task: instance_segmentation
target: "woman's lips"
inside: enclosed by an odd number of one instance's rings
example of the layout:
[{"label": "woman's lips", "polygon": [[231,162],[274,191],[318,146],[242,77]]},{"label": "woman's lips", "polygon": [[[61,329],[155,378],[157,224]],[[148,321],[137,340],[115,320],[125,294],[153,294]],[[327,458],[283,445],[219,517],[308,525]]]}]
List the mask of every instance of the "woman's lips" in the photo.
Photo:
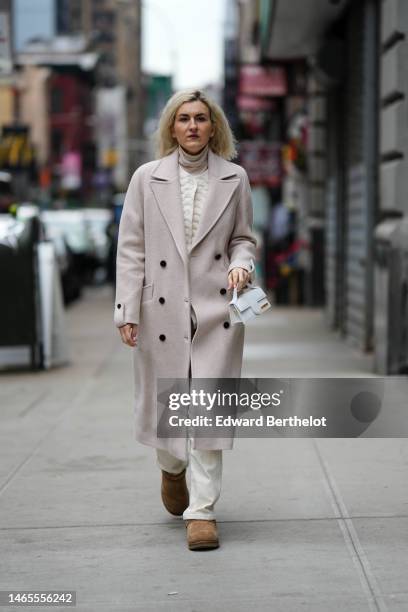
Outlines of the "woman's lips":
[{"label": "woman's lips", "polygon": [[187,137],[189,138],[198,138],[198,135],[191,135],[189,136]]}]

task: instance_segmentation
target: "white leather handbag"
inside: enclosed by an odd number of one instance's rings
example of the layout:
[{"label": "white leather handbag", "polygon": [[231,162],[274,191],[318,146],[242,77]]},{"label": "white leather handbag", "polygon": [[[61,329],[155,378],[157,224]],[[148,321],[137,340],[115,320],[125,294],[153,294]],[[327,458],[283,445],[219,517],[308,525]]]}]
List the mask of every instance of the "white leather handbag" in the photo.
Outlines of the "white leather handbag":
[{"label": "white leather handbag", "polygon": [[232,300],[229,303],[230,318],[231,324],[241,323],[245,324],[256,317],[260,315],[271,307],[271,305],[267,298],[265,293],[261,287],[257,286],[249,286],[243,290],[238,297],[237,288],[234,288]]}]

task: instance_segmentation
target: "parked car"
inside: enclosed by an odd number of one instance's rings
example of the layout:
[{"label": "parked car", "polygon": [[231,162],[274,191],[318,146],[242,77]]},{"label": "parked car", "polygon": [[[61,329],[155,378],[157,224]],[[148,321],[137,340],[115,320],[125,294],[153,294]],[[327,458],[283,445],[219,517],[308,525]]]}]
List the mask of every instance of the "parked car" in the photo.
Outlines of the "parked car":
[{"label": "parked car", "polygon": [[83,285],[93,281],[94,273],[98,265],[97,249],[83,210],[77,209],[75,210],[50,210],[42,211],[41,216],[43,222],[46,228],[47,234],[50,238],[62,244],[61,238],[63,238],[67,248],[72,255],[75,273]]},{"label": "parked car", "polygon": [[99,282],[105,282],[107,278],[107,270],[110,245],[110,237],[108,231],[109,226],[112,220],[112,214],[110,210],[101,208],[84,208],[83,210],[88,229],[94,245],[97,262],[98,265],[94,273],[94,281]]}]

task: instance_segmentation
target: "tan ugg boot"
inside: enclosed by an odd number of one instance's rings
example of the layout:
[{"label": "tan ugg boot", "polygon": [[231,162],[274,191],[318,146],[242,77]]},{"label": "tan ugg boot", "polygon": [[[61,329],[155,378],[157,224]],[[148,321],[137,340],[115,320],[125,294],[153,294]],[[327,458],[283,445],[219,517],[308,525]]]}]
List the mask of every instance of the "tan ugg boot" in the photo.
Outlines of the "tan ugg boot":
[{"label": "tan ugg boot", "polygon": [[215,520],[190,519],[185,521],[187,530],[187,537],[188,549],[193,550],[213,549],[219,547],[219,543],[216,522]]},{"label": "tan ugg boot", "polygon": [[173,474],[162,470],[161,496],[164,505],[168,512],[176,516],[181,516],[189,504],[189,494],[186,482],[186,471],[185,469],[179,474]]}]

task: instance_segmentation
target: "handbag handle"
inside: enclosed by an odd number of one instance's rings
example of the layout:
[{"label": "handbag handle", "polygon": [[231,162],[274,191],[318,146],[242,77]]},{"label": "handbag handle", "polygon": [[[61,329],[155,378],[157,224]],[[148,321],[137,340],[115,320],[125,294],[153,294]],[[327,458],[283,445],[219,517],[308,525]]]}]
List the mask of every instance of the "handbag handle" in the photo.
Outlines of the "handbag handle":
[{"label": "handbag handle", "polygon": [[[234,287],[233,292],[233,296],[231,301],[235,304],[238,298],[238,292],[236,287]],[[252,274],[253,271],[254,273],[255,267],[254,261],[251,257],[250,262],[250,269],[248,270],[249,274]]]},{"label": "handbag handle", "polygon": [[[233,292],[233,296],[231,301],[234,303],[236,303],[238,299],[238,292],[237,287],[234,287]],[[254,288],[256,288],[252,286],[248,288],[252,289]]]}]

